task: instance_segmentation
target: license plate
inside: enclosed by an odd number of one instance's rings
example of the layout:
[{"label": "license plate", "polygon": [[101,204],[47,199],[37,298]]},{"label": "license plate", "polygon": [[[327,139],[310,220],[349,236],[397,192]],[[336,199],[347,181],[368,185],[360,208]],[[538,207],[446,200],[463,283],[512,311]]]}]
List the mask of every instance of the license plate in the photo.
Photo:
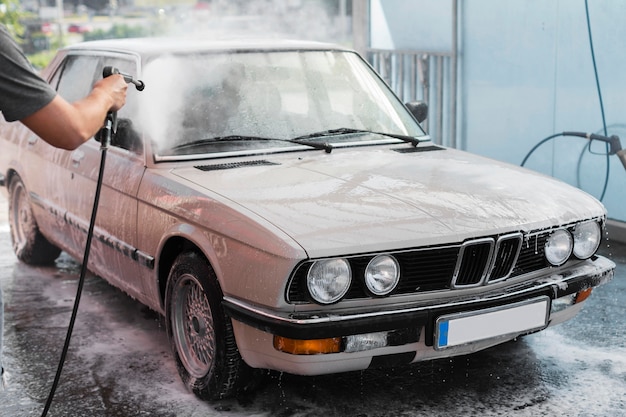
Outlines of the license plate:
[{"label": "license plate", "polygon": [[488,339],[541,329],[547,326],[550,302],[549,297],[541,297],[513,304],[476,311],[457,313],[441,316],[436,320],[435,335],[435,349],[443,349]]}]

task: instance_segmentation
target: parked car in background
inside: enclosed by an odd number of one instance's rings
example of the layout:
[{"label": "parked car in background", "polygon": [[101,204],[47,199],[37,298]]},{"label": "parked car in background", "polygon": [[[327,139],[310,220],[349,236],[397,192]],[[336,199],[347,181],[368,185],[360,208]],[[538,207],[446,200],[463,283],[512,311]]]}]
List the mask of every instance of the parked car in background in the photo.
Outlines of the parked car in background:
[{"label": "parked car in background", "polygon": [[53,24],[49,22],[43,22],[40,27],[40,32],[46,35],[50,35],[54,34],[54,31]]},{"label": "parked car in background", "polygon": [[82,34],[87,33],[93,31],[93,27],[89,24],[83,23],[73,23],[68,25],[68,29],[67,29],[69,33],[73,33]]},{"label": "parked car in background", "polygon": [[[595,253],[602,239],[606,213],[601,203],[582,191],[529,170],[434,144],[420,125],[424,108],[416,103],[403,104],[358,53],[340,46],[290,41],[143,39],[88,42],[62,49],[43,74],[68,101],[84,97],[108,65],[145,82],[145,91],[129,90],[127,105],[119,112],[117,131],[108,153],[89,269],[164,316],[171,347],[182,381],[199,396],[210,400],[233,395],[263,369],[306,375],[329,374],[469,354],[570,319],[579,312],[593,288],[612,279],[615,263]],[[62,250],[81,260],[100,161],[100,144],[93,140],[74,151],[55,150],[16,122],[1,126],[0,178],[8,194],[12,242],[19,260],[31,264],[52,263]]]}]

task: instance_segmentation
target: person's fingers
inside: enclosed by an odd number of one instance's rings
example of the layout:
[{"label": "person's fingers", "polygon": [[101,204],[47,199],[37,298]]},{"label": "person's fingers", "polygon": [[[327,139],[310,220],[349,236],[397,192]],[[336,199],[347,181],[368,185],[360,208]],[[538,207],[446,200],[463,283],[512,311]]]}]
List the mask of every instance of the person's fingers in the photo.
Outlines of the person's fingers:
[{"label": "person's fingers", "polygon": [[128,86],[122,75],[115,74],[100,80],[95,84],[94,88],[100,88],[108,93],[112,100],[111,111],[118,111],[125,103]]}]

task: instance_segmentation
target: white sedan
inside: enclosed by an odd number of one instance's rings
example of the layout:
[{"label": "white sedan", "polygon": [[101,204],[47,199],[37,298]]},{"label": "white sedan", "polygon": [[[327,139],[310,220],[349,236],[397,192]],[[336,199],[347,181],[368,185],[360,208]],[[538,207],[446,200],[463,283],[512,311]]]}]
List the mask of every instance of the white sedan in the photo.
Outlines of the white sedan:
[{"label": "white sedan", "polygon": [[[606,213],[600,202],[576,188],[521,168],[434,144],[421,126],[424,107],[416,103],[403,104],[364,60],[352,50],[333,45],[283,41],[216,41],[163,39],[86,42],[61,50],[43,75],[69,101],[83,97],[108,65],[145,82],[145,91],[129,90],[128,103],[118,114],[117,133],[109,150],[89,266],[90,270],[166,317],[168,335],[182,381],[200,397],[208,399],[224,398],[251,384],[266,369],[306,375],[336,373],[468,354],[573,318],[593,289],[613,278],[614,262],[595,254],[602,239]],[[54,149],[16,122],[1,126],[0,179],[8,193],[11,231],[15,253],[24,263],[51,263],[62,250],[81,260],[92,206],[100,155],[99,144],[94,139],[72,152]]]}]

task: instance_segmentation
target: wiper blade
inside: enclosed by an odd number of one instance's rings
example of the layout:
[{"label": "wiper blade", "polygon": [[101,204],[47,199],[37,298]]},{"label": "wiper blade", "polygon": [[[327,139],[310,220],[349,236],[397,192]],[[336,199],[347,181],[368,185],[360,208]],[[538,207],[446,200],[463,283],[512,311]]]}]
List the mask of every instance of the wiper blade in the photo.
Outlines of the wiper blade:
[{"label": "wiper blade", "polygon": [[326,153],[330,153],[334,147],[328,143],[322,143],[300,140],[304,138],[285,139],[249,136],[232,135],[230,136],[219,137],[212,140],[217,141],[228,141],[251,140],[264,140],[285,142],[303,145],[312,147],[317,149],[321,149],[326,151]]},{"label": "wiper blade", "polygon": [[331,129],[313,133],[297,137],[291,140],[300,140],[321,137],[355,133],[366,133],[386,136],[402,140],[415,146],[416,146],[423,141],[415,137],[406,135],[382,132],[372,131],[363,129],[347,128],[339,128],[335,129]]},{"label": "wiper blade", "polygon": [[232,135],[230,136],[198,139],[193,141],[177,145],[171,148],[171,150],[180,150],[187,149],[219,142],[235,141],[256,140],[272,140],[267,138],[248,136]]},{"label": "wiper blade", "polygon": [[303,145],[315,148],[316,149],[322,149],[329,153],[332,151],[333,147],[327,143],[320,143],[297,139],[285,139],[253,136],[241,135],[230,135],[228,136],[210,138],[205,138],[182,144],[172,147],[171,150],[175,151],[182,150],[215,143],[224,142],[251,141],[274,141],[285,142]]},{"label": "wiper blade", "polygon": [[330,129],[312,133],[296,137],[291,140],[302,140],[306,139],[338,135],[354,133],[365,133],[368,131],[350,128],[338,128],[336,129]]}]

